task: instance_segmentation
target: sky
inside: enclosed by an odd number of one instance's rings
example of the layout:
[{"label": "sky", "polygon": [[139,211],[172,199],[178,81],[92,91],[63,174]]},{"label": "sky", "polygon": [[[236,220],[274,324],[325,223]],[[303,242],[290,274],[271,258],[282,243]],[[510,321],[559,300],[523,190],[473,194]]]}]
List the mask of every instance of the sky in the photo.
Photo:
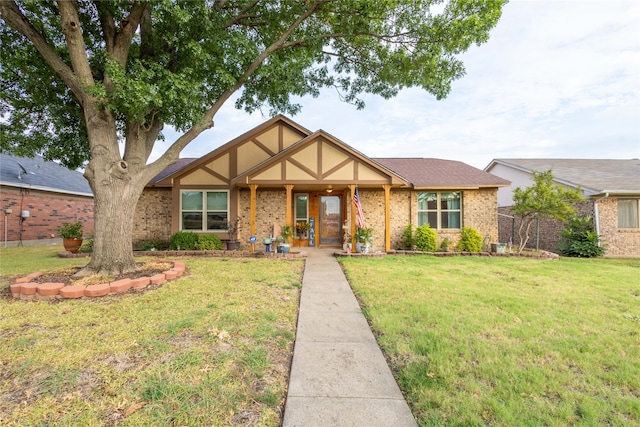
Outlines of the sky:
[{"label": "sky", "polygon": [[[341,101],[334,90],[328,88],[317,98],[301,98],[302,112],[290,118],[311,131],[323,130],[370,157],[429,157],[461,161],[482,170],[495,158],[584,158],[619,159],[640,158],[640,0],[512,0],[503,8],[503,14],[487,43],[472,47],[460,57],[465,64],[466,75],[453,83],[451,93],[443,101],[420,89],[407,89],[391,100],[365,95],[366,109],[360,110]],[[269,115],[258,113],[250,114],[234,108],[233,102],[228,102],[215,117],[215,126],[202,134],[182,151],[181,157],[200,157],[269,119]],[[157,158],[178,135],[170,129],[165,129],[166,141],[157,143],[150,160]]]}]

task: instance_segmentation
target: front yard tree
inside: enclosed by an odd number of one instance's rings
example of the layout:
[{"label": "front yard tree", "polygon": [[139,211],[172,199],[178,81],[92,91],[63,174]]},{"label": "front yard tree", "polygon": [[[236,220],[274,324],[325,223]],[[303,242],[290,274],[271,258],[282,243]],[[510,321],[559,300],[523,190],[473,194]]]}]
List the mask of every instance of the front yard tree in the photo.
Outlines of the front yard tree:
[{"label": "front yard tree", "polygon": [[518,233],[519,238],[518,247],[518,253],[522,252],[528,242],[531,226],[534,221],[545,218],[551,218],[566,221],[575,214],[574,203],[583,200],[582,191],[578,188],[570,188],[554,183],[552,170],[542,172],[533,172],[534,185],[524,188],[517,187],[514,191],[512,212],[521,218]]},{"label": "front yard tree", "polygon": [[[128,0],[0,0],[1,74],[3,95],[0,100],[2,139],[0,149],[22,155],[40,153],[73,168],[83,165],[95,198],[95,240],[92,258],[84,272],[120,273],[136,269],[130,243],[135,206],[148,180],[177,160],[180,152],[201,132],[213,126],[213,119],[222,106],[238,91],[236,106],[250,112],[265,107],[274,112],[296,113],[300,107],[290,96],[318,95],[322,87],[336,87],[344,100],[362,108],[361,93],[373,93],[389,99],[405,87],[420,87],[440,99],[448,94],[452,81],[464,75],[464,67],[457,55],[488,40],[490,30],[496,25],[506,0],[451,0],[447,2],[411,0],[281,0],[277,1],[247,0],[134,1]],[[169,124],[182,133],[158,159],[149,163],[150,153],[164,126]]]}]

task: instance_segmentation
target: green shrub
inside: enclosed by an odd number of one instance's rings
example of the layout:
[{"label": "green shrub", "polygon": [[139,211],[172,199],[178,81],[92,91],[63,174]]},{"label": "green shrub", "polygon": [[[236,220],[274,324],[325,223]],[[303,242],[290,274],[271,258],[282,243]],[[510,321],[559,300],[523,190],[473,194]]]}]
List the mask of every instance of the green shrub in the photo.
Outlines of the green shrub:
[{"label": "green shrub", "polygon": [[469,252],[482,252],[482,247],[483,239],[479,232],[475,229],[470,227],[463,227],[461,233],[461,238],[458,244],[458,249]]},{"label": "green shrub", "polygon": [[222,242],[217,235],[210,234],[204,235],[198,235],[198,240],[195,245],[196,249],[201,250],[218,250],[222,249]]},{"label": "green shrub", "polygon": [[590,258],[604,255],[605,249],[599,245],[600,238],[593,229],[591,218],[590,216],[577,216],[569,219],[564,230],[560,232],[561,238],[557,246],[559,252],[563,255],[571,257],[577,257]]},{"label": "green shrub", "polygon": [[171,236],[170,241],[170,250],[194,250],[198,241],[198,236],[196,233],[187,231],[178,231]]},{"label": "green shrub", "polygon": [[440,251],[445,252],[449,251],[449,249],[451,246],[451,242],[449,238],[445,237],[441,243],[439,249]]},{"label": "green shrub", "polygon": [[85,253],[90,253],[93,251],[94,239],[94,234],[95,233],[91,232],[87,235],[87,237],[83,239],[83,243],[79,251]]},{"label": "green shrub", "polygon": [[437,247],[437,232],[433,229],[427,224],[425,224],[416,228],[415,233],[414,243],[416,250],[421,251],[436,251]]},{"label": "green shrub", "polygon": [[401,236],[401,239],[404,244],[405,249],[409,250],[413,249],[414,243],[414,235],[413,224],[409,223],[406,227]]},{"label": "green shrub", "polygon": [[140,249],[144,251],[155,250],[159,250],[166,249],[166,242],[163,243],[159,238],[153,238],[148,240],[144,240],[139,243],[140,247]]}]

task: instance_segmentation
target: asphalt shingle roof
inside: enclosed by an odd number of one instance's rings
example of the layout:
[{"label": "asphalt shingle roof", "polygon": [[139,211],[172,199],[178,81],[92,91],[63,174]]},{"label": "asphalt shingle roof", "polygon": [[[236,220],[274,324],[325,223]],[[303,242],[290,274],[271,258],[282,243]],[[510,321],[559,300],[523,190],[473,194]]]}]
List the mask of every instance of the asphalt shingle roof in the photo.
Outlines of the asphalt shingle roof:
[{"label": "asphalt shingle roof", "polygon": [[185,167],[194,161],[199,159],[197,158],[179,158],[174,164],[170,165],[153,178],[150,180],[150,184],[156,183],[164,179]]},{"label": "asphalt shingle roof", "polygon": [[33,158],[19,157],[6,154],[0,154],[0,184],[8,186],[37,189],[48,191],[71,194],[89,196],[93,195],[91,188],[82,173],[68,169],[60,164],[50,161],[45,161],[40,155]]},{"label": "asphalt shingle roof", "polygon": [[511,183],[504,179],[459,161],[430,158],[375,158],[372,159],[405,178],[415,187],[453,188],[466,187],[484,187],[507,186]]},{"label": "asphalt shingle roof", "polygon": [[555,179],[598,192],[633,192],[640,193],[640,159],[495,159],[492,163],[496,162],[511,166],[523,168],[530,171],[543,172],[551,169]]}]

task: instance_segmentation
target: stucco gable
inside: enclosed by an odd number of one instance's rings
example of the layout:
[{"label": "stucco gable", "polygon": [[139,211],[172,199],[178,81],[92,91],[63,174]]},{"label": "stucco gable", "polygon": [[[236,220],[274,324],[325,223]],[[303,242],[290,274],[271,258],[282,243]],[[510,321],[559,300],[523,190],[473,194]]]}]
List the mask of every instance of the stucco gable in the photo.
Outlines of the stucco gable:
[{"label": "stucco gable", "polygon": [[183,184],[222,185],[228,185],[234,177],[271,158],[279,152],[288,148],[312,133],[284,116],[279,115],[262,124],[219,147],[201,158],[185,163],[182,158],[178,162],[182,167],[174,167],[170,173],[164,171],[150,182],[150,186],[172,186],[174,180],[180,180]]},{"label": "stucco gable", "polygon": [[383,184],[389,184],[401,187],[408,186],[408,182],[400,176],[354,149],[345,143],[325,132],[320,130],[305,138],[234,178],[230,184],[242,185],[253,184],[268,185],[289,183],[325,186],[329,184],[349,182],[365,187],[369,185],[376,186]]}]

